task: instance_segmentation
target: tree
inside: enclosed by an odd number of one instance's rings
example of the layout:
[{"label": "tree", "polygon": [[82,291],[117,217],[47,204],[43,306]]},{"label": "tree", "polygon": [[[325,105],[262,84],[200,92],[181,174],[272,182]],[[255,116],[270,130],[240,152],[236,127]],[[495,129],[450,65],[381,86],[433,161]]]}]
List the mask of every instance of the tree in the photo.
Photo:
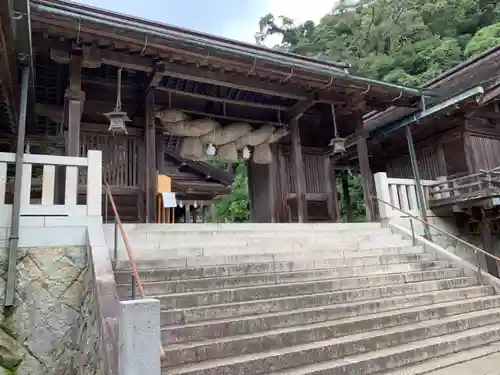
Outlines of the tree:
[{"label": "tree", "polygon": [[500,23],[497,23],[478,30],[468,43],[465,48],[465,55],[469,57],[477,55],[487,50],[500,44]]},{"label": "tree", "polygon": [[349,1],[343,0],[316,25],[311,20],[296,26],[291,19],[282,16],[277,18],[270,14],[261,18],[260,27],[266,35],[277,34],[282,35],[282,43],[278,47],[297,53],[335,61],[348,62],[351,66],[351,71],[368,77],[411,86],[418,86],[456,65],[468,57],[481,52],[499,43],[498,36],[500,17],[500,4],[486,0],[389,0]]},{"label": "tree", "polygon": [[248,188],[247,167],[245,162],[240,161],[236,169],[235,180],[231,187],[230,193],[229,195],[216,198],[215,204],[216,208],[217,221],[228,222],[245,222],[249,220],[249,207]]}]

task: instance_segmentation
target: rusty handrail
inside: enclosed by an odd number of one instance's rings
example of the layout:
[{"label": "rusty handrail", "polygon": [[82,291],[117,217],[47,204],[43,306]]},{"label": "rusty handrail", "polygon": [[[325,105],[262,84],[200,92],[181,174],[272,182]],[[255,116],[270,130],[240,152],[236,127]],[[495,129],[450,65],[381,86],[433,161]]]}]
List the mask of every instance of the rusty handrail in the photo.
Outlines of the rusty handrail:
[{"label": "rusty handrail", "polygon": [[[105,183],[106,191],[114,213],[115,221],[117,221],[125,247],[127,251],[132,270],[133,275],[137,284],[141,298],[144,298],[145,296],[144,288],[141,281],[134,258],[129,244],[128,239],[119,215],[117,209],[111,190],[107,181]],[[135,285],[132,285],[132,293],[134,293]]]},{"label": "rusty handrail", "polygon": [[478,256],[478,252],[479,252],[493,259],[497,262],[500,262],[500,258],[499,258],[476,246],[471,244],[464,240],[456,236],[441,229],[436,226],[425,221],[420,218],[405,211],[396,206],[377,197],[369,194],[372,199],[375,199],[382,203],[383,203],[407,215],[411,218],[416,220],[453,239],[473,249],[477,259],[478,265],[478,279],[480,278],[481,273]]}]

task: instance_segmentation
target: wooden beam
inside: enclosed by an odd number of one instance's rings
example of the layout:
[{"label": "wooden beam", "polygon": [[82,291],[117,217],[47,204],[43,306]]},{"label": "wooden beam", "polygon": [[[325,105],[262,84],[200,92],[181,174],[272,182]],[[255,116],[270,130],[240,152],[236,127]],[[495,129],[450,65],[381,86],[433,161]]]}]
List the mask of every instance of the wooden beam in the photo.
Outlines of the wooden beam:
[{"label": "wooden beam", "polygon": [[294,180],[295,184],[295,191],[297,199],[297,208],[298,222],[303,223],[308,221],[308,217],[306,195],[306,185],[304,164],[300,138],[299,120],[296,119],[290,122],[290,133],[292,148],[292,155],[295,178]]},{"label": "wooden beam", "polygon": [[[257,76],[252,76],[242,73],[227,72],[222,69],[217,71],[207,66],[193,65],[165,62],[165,71],[163,75],[204,83],[260,93],[265,95],[302,100],[311,100],[311,90],[300,88],[288,82],[275,83],[269,80],[261,79]],[[153,70],[151,58],[138,55],[131,55],[119,52],[102,49],[99,49],[99,55],[103,64],[119,67],[126,69],[151,73]],[[319,102],[352,103],[352,93],[349,93],[349,88],[343,88],[344,92],[334,91],[317,92],[315,99]],[[68,44],[40,38],[37,38],[35,43],[41,50],[45,47],[61,53],[67,52]],[[367,105],[374,107],[380,107],[381,103],[374,99],[365,98]]]},{"label": "wooden beam", "polygon": [[149,76],[147,81],[146,88],[148,90],[152,88],[157,88],[162,79],[165,74],[165,62],[163,61],[157,61],[154,65],[153,70]]},{"label": "wooden beam", "polygon": [[[299,101],[287,110],[286,116],[288,121],[298,120],[304,113],[306,111],[313,106],[318,102],[316,99],[306,99],[308,100]],[[317,97],[317,95],[314,96]]]},{"label": "wooden beam", "polygon": [[216,97],[211,96],[193,92],[188,92],[170,88],[161,86],[155,88],[160,91],[166,92],[177,95],[190,97],[197,98],[209,101],[222,103],[234,105],[250,107],[267,109],[272,110],[281,110],[286,111],[289,107],[278,105],[266,104],[239,100],[235,100]]},{"label": "wooden beam", "polygon": [[145,149],[146,155],[145,159],[146,161],[145,202],[146,222],[151,223],[155,223],[156,178],[156,147],[155,132],[154,99],[154,89],[147,92],[145,106],[146,106],[145,137]]},{"label": "wooden beam", "polygon": [[141,94],[139,95],[138,104],[136,108],[133,112],[132,118],[138,117],[145,105],[147,95],[150,91],[155,90],[163,78],[163,76],[165,69],[165,64],[163,61],[153,62],[153,71],[149,74],[144,83]]},{"label": "wooden beam", "polygon": [[[163,75],[210,84],[251,91],[273,96],[284,97],[301,100],[308,99],[309,95],[308,91],[297,88],[289,84],[276,84],[269,81],[260,80],[251,76],[222,73],[194,65],[184,65],[172,63],[165,63],[165,70]],[[136,55],[133,56],[123,53],[101,49],[100,51],[101,63],[130,70],[141,71],[151,73],[153,69],[150,58]],[[59,53],[67,52],[61,43],[56,43],[45,40],[41,40],[40,45],[48,46]]]},{"label": "wooden beam", "polygon": [[492,111],[487,108],[483,107],[482,108],[468,112],[466,115],[467,118],[476,117],[484,118],[490,120],[500,120],[500,113],[498,112]]}]

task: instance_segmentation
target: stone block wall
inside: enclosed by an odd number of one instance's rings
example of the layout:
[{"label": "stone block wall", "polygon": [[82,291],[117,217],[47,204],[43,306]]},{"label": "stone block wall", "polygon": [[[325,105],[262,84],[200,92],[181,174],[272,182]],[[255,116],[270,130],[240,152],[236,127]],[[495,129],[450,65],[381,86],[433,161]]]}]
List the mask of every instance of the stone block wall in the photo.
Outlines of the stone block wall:
[{"label": "stone block wall", "polygon": [[97,321],[97,315],[92,277],[89,267],[87,247],[22,248],[18,250],[15,306],[11,308],[3,308],[6,280],[7,258],[7,249],[0,250],[0,348],[0,374],[33,375],[100,374],[98,367],[100,363],[96,349],[100,336]]}]

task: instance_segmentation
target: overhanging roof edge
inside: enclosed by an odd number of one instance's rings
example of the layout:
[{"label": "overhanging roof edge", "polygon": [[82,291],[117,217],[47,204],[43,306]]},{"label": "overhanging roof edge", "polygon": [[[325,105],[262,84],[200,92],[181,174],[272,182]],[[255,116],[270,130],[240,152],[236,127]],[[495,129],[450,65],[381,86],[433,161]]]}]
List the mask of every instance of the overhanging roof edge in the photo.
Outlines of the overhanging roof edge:
[{"label": "overhanging roof edge", "polygon": [[418,96],[437,96],[433,90],[418,88],[412,88],[353,75],[320,60],[314,61],[310,58],[288,54],[282,54],[272,50],[264,50],[251,45],[247,46],[241,43],[224,41],[169,29],[165,24],[161,27],[147,23],[143,20],[133,19],[132,17],[120,18],[118,13],[106,11],[106,14],[99,13],[99,9],[88,7],[82,7],[77,4],[61,1],[33,0],[30,6],[42,13],[56,14],[82,20],[86,20],[117,28],[129,30],[147,35],[154,34],[166,39],[171,39],[221,50],[227,52],[237,53],[243,56],[265,60],[280,65],[292,68],[293,67],[320,74],[324,74],[328,76],[349,79],[355,82],[377,86]]},{"label": "overhanging roof edge", "polygon": [[485,93],[483,86],[476,86],[472,88],[424,110],[418,112],[401,120],[387,124],[381,127],[377,128],[370,132],[371,137],[383,137],[394,131],[414,123],[418,123],[421,120],[429,117],[458,104],[468,99],[473,98],[479,95],[483,95]]}]

